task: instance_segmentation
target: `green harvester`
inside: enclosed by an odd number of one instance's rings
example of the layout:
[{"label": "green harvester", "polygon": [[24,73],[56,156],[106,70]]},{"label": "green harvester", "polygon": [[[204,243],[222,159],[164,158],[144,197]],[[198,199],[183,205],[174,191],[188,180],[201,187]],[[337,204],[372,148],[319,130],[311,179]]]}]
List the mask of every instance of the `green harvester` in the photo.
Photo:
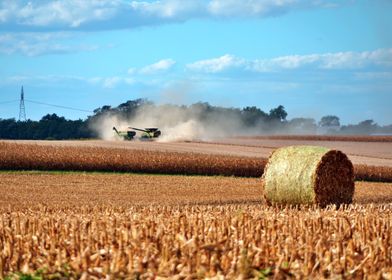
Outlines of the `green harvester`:
[{"label": "green harvester", "polygon": [[125,140],[134,140],[136,135],[136,131],[138,131],[142,132],[141,137],[140,135],[140,140],[151,140],[155,138],[157,138],[161,136],[161,131],[157,128],[147,128],[143,129],[131,127],[127,127],[131,130],[121,131],[117,130],[114,126],[113,129],[116,133],[119,136]]}]

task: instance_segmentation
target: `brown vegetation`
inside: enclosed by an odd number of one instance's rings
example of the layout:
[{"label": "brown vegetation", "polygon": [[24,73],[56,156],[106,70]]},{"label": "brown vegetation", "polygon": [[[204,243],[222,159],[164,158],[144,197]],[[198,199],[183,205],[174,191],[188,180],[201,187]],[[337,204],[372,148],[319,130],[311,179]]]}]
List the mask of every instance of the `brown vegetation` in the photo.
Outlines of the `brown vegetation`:
[{"label": "brown vegetation", "polygon": [[390,279],[392,275],[392,246],[390,233],[392,229],[392,206],[353,206],[339,210],[332,208],[323,209],[313,208],[278,208],[247,204],[243,205],[207,206],[169,206],[117,208],[94,207],[56,211],[46,207],[36,210],[1,213],[0,218],[0,244],[2,251],[0,258],[0,275],[7,275],[18,270],[28,274],[43,268],[43,274],[53,277],[102,279],[108,275],[115,279],[152,279],[157,277],[202,279],[221,275],[231,279],[261,278],[275,275],[279,279],[292,278],[327,278],[362,279],[371,277],[375,279]]},{"label": "brown vegetation", "polygon": [[321,146],[341,151],[348,155],[353,164],[363,164],[377,166],[387,166],[392,167],[392,142],[373,142],[325,141],[260,139],[226,138],[221,139],[215,139],[214,142],[187,142],[163,142],[151,141],[105,141],[99,140],[77,141],[37,141],[31,140],[1,141],[5,143],[12,143],[49,146],[82,147],[112,148],[134,150],[145,150],[163,152],[199,153],[213,155],[228,155],[241,157],[262,158],[268,158],[271,153],[276,149],[280,147],[299,145],[304,145]]},{"label": "brown vegetation", "polygon": [[6,172],[0,173],[0,212],[10,208],[20,210],[45,205],[52,208],[61,209],[66,209],[85,206],[92,207],[96,205],[122,207],[128,207],[138,205],[194,205],[203,204],[214,205],[232,203],[262,203],[262,190],[260,178],[246,178],[215,176],[181,176],[159,175],[127,174],[70,172],[66,173],[32,171],[30,172]]},{"label": "brown vegetation", "polygon": [[390,167],[375,166],[361,165],[357,164],[359,165],[354,165],[355,175],[356,180],[370,181],[377,182],[392,182],[392,168]]},{"label": "brown vegetation", "polygon": [[357,182],[354,203],[371,203],[365,206],[355,204],[346,208],[281,208],[267,207],[262,200],[261,180],[253,178],[147,175],[87,173],[18,172],[1,172],[0,178],[0,277],[9,276],[16,272],[33,273],[52,279],[105,278],[108,274],[112,279],[135,278],[149,279],[158,277],[179,278],[189,277],[202,279],[221,275],[230,278],[294,277],[299,278],[392,278],[392,240],[390,234],[392,227],[392,208],[390,204],[381,204],[392,202],[392,184]]},{"label": "brown vegetation", "polygon": [[83,171],[106,171],[169,174],[204,175],[219,175],[253,177],[261,177],[265,159],[230,156],[224,156],[190,153],[181,153],[138,150],[106,148],[91,147],[49,146],[16,144],[10,143],[0,142],[0,169],[7,170],[60,170]]},{"label": "brown vegetation", "polygon": [[[17,144],[6,142],[0,142],[0,170],[53,170],[86,171],[130,172],[139,173],[172,174],[195,175],[217,175],[251,177],[261,177],[267,159],[211,154],[183,153],[112,148],[107,148],[80,146],[47,146],[27,144]],[[356,180],[387,182],[392,182],[392,167],[354,165]]]},{"label": "brown vegetation", "polygon": [[296,140],[317,141],[336,141],[359,142],[392,142],[392,136],[385,135],[326,135],[267,135],[265,136],[239,137],[245,139],[263,139],[286,140]]},{"label": "brown vegetation", "polygon": [[[5,212],[10,209],[17,210],[23,210],[44,205],[53,209],[61,210],[82,207],[92,207],[96,205],[121,207],[160,205],[213,205],[236,204],[255,204],[259,205],[263,203],[263,194],[261,178],[246,178],[215,176],[186,176],[96,173],[68,172],[64,173],[33,171],[27,172],[0,172],[0,212]],[[356,182],[355,186],[354,203],[371,203],[375,204],[392,203],[392,183]]]}]

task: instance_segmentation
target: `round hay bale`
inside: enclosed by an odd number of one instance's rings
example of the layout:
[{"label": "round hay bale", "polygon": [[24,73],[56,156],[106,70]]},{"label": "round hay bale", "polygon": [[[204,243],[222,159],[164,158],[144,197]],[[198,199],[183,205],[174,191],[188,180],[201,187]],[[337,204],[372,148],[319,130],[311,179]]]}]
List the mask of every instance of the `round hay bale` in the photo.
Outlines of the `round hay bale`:
[{"label": "round hay bale", "polygon": [[317,204],[321,206],[325,206],[329,204],[347,204],[352,202],[354,191],[354,175],[353,166],[351,162],[343,152],[322,147],[312,146],[291,146],[276,149],[270,157],[263,173],[264,195],[268,204]]}]

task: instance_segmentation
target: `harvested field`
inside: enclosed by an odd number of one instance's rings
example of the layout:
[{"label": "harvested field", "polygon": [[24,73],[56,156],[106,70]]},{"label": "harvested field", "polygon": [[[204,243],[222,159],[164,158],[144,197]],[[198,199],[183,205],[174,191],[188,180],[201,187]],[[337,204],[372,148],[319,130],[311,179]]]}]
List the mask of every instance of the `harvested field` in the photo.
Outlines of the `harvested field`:
[{"label": "harvested field", "polygon": [[[17,144],[8,142],[0,142],[0,170],[59,170],[82,171],[109,171],[166,174],[201,175],[218,175],[252,177],[261,177],[267,159],[224,155],[177,152],[169,152],[112,148],[76,146]],[[392,182],[392,167],[354,165],[357,180],[366,180],[386,182]]]},{"label": "harvested field", "polygon": [[93,279],[104,278],[108,275],[116,279],[128,278],[185,277],[200,278],[222,276],[233,278],[293,277],[298,278],[361,278],[389,279],[392,275],[392,204],[384,204],[392,201],[392,184],[378,183],[357,183],[354,202],[368,205],[355,204],[347,208],[337,210],[333,208],[283,208],[267,207],[261,200],[262,193],[259,179],[250,178],[113,174],[86,173],[16,172],[1,172],[0,178],[0,245],[3,249],[0,256],[0,276],[10,275],[14,272],[35,273],[39,276]]},{"label": "harvested field", "polygon": [[286,139],[275,138],[243,137],[217,139],[212,142],[173,142],[167,143],[135,141],[102,141],[98,140],[82,141],[2,141],[6,143],[37,144],[47,146],[62,146],[108,148],[115,148],[135,150],[144,150],[164,152],[197,153],[219,155],[226,155],[255,158],[268,158],[272,151],[279,147],[295,145],[304,145],[321,146],[342,151],[349,156],[350,160],[355,164],[359,164],[375,166],[383,166],[392,167],[392,142],[385,141],[381,142],[372,141],[368,142],[359,141],[355,142],[345,141],[309,140],[306,136]]},{"label": "harvested field", "polygon": [[260,179],[250,178],[191,176],[146,175],[130,174],[113,174],[91,173],[63,173],[59,174],[47,172],[6,172],[0,174],[0,207],[19,209],[41,205],[46,205],[50,207],[67,208],[101,205],[107,207],[111,206],[120,207],[128,207],[136,205],[187,205],[204,204],[215,205],[220,204],[254,202],[260,204],[262,196]]},{"label": "harvested field", "polygon": [[[98,173],[68,172],[64,173],[52,172],[0,172],[0,211],[6,211],[10,208],[20,210],[37,207],[41,205],[57,209],[65,209],[85,206],[90,207],[98,205],[120,207],[159,205],[199,205],[252,204],[263,204],[263,192],[260,178],[248,178],[205,176],[180,176]],[[377,204],[392,203],[392,183],[356,182],[354,197],[354,203],[373,203]]]},{"label": "harvested field", "polygon": [[272,208],[250,205],[212,206],[158,207],[105,208],[101,207],[55,211],[49,208],[4,213],[0,216],[0,241],[3,248],[1,274],[8,275],[13,271],[32,272],[44,267],[39,275],[44,275],[48,278],[101,279],[109,275],[111,279],[153,279],[158,277],[204,279],[208,277],[224,276],[230,279],[261,279],[274,276],[278,279],[299,278],[390,279],[392,275],[392,247],[390,233],[392,229],[392,206],[355,206],[342,210],[328,209],[311,209]]},{"label": "harvested field", "polygon": [[359,164],[379,166],[388,166],[392,167],[392,142],[363,142],[335,141],[313,140],[299,139],[294,138],[292,139],[275,139],[263,138],[259,139],[258,137],[252,138],[231,138],[216,140],[213,142],[217,145],[222,145],[242,147],[246,147],[260,150],[260,153],[268,154],[277,148],[294,145],[299,145],[322,146],[327,148],[339,150],[348,155],[351,161],[355,164]]},{"label": "harvested field", "polygon": [[261,139],[284,140],[300,140],[321,141],[330,141],[337,142],[335,141],[358,142],[392,142],[392,136],[385,135],[267,135],[265,136],[239,137],[237,138],[250,139]]}]

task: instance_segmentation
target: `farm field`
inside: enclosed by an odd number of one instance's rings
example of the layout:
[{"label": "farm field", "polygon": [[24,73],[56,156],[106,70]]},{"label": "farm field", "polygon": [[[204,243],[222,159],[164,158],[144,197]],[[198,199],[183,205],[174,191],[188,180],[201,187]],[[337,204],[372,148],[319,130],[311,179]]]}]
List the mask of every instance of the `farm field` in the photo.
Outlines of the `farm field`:
[{"label": "farm field", "polygon": [[[93,146],[87,146],[88,142],[80,146],[70,145],[66,142],[62,142],[61,145],[54,144],[36,145],[23,143],[0,142],[0,169],[9,170],[48,170],[89,171],[108,171],[165,174],[200,175],[219,175],[249,177],[261,177],[267,160],[266,158],[259,157],[237,156],[228,154],[181,152],[171,152],[163,149],[159,150],[136,149]],[[386,166],[377,166],[354,164],[355,177],[359,180],[365,180],[387,182],[392,182],[392,167]],[[132,146],[133,142],[128,144]]]},{"label": "farm field", "polygon": [[34,274],[38,277],[47,278],[99,279],[107,276],[118,279],[135,278],[149,279],[153,278],[202,279],[206,277],[249,278],[261,278],[270,277],[355,278],[372,277],[376,279],[389,279],[392,275],[392,242],[390,234],[392,227],[392,184],[357,182],[353,206],[336,210],[333,206],[322,209],[315,207],[268,207],[263,203],[260,179],[251,178],[116,174],[93,173],[21,172],[4,172],[0,173],[0,243],[2,248],[0,274],[9,276],[16,271]]},{"label": "farm field", "polygon": [[108,275],[114,278],[139,277],[147,279],[158,277],[197,278],[225,276],[229,278],[298,277],[328,277],[361,278],[366,276],[389,279],[392,275],[392,264],[390,231],[392,230],[391,184],[358,182],[356,186],[355,204],[348,208],[337,210],[333,208],[320,209],[312,207],[294,208],[267,207],[263,204],[260,179],[227,177],[177,176],[86,173],[2,172],[0,184],[0,242],[2,246],[0,273],[4,276],[16,271],[34,274],[39,277],[58,277],[92,279],[104,278]]},{"label": "farm field", "polygon": [[392,167],[392,137],[337,137],[335,142],[332,137],[290,136],[277,136],[273,137],[241,137],[216,139],[212,141],[200,141],[174,142],[164,143],[160,142],[126,141],[105,141],[99,140],[77,141],[30,141],[32,140],[3,141],[9,143],[34,144],[54,146],[100,147],[101,148],[114,148],[138,150],[163,151],[170,152],[195,153],[222,155],[228,155],[246,157],[267,158],[273,150],[279,147],[291,145],[316,145],[340,150],[347,154],[354,164],[362,164],[376,166],[385,166]]},{"label": "farm field", "polygon": [[[354,164],[356,178],[383,182],[355,181],[354,204],[337,209],[334,205],[323,208],[312,206],[293,207],[267,206],[263,198],[261,175],[266,162],[260,151],[274,150],[267,142],[262,145],[257,141],[276,141],[276,139],[250,139],[246,138],[218,143],[183,142],[179,143],[79,141],[0,141],[0,249],[0,278],[18,279],[33,276],[37,279],[100,279],[108,277],[112,279],[224,279],[307,278],[392,279],[392,169],[385,162],[388,155],[389,142],[355,142],[341,141],[340,145],[354,145],[364,144],[361,156],[368,163],[375,159],[380,165]],[[380,145],[379,150],[372,153],[373,144]],[[169,174],[190,174],[199,176],[167,175]],[[47,170],[80,170],[75,172]],[[336,142],[324,141],[332,146]],[[376,153],[385,153],[385,158]]]},{"label": "farm field", "polygon": [[[57,209],[64,209],[87,206],[91,207],[99,205],[106,207],[112,206],[119,207],[162,205],[172,206],[183,205],[214,205],[237,204],[255,204],[259,205],[263,203],[262,183],[260,178],[246,178],[215,176],[188,176],[96,173],[72,172],[42,172],[38,171],[26,172],[4,172],[0,173],[0,206],[2,211],[6,211],[10,208],[22,210],[28,208],[32,208],[42,205]],[[354,197],[354,203],[363,204],[377,204],[392,203],[392,183],[362,182],[357,181]]]}]

